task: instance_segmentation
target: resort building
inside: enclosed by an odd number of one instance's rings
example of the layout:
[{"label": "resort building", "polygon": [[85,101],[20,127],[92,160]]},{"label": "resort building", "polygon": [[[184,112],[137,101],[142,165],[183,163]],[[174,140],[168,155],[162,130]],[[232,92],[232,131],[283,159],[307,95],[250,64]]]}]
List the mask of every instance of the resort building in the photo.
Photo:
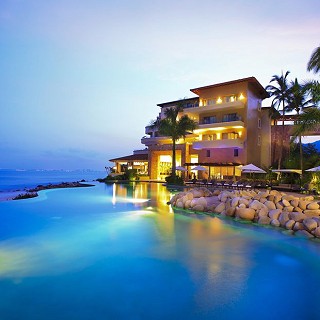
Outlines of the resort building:
[{"label": "resort building", "polygon": [[[268,108],[262,108],[262,100],[268,97],[267,92],[254,76],[247,78],[230,81],[197,88],[191,90],[197,97],[158,104],[160,111],[158,120],[165,118],[165,109],[174,107],[178,104],[183,104],[183,111],[181,115],[185,114],[197,122],[198,126],[193,132],[188,133],[185,139],[180,139],[176,144],[176,165],[185,167],[188,171],[181,172],[185,179],[193,177],[211,179],[235,179],[241,175],[241,171],[237,167],[241,165],[252,163],[260,167],[268,167],[271,163],[271,122],[268,112]],[[170,174],[172,162],[172,142],[170,137],[161,136],[155,126],[148,126],[144,129],[146,134],[140,141],[146,146],[148,155],[148,175],[151,180],[162,180]],[[203,166],[206,171],[192,171],[193,166]],[[112,159],[117,165],[117,171],[120,164],[119,159]]]}]

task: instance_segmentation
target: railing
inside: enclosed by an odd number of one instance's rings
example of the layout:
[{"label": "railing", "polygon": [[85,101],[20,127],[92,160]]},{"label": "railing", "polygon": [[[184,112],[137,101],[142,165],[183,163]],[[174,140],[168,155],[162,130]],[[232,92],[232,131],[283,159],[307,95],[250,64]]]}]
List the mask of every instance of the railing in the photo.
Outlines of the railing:
[{"label": "railing", "polygon": [[242,121],[242,117],[237,115],[238,116],[231,116],[220,119],[216,119],[212,121],[208,120],[203,120],[199,122],[199,125],[207,124],[211,124],[225,122]]}]

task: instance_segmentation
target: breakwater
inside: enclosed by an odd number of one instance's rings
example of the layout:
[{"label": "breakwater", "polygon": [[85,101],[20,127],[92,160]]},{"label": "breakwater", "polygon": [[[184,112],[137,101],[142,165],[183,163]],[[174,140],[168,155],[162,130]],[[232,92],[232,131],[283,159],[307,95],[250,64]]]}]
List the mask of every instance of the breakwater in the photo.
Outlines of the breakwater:
[{"label": "breakwater", "polygon": [[266,190],[262,191],[254,190],[215,190],[211,191],[204,187],[194,188],[188,191],[178,193],[171,198],[170,203],[173,207],[189,210],[193,212],[199,212],[217,214],[223,216],[233,217],[238,219],[255,222],[262,225],[271,225],[275,227],[281,227],[292,232],[294,234],[308,238],[320,238],[320,206],[318,201],[312,195],[304,196],[298,196],[274,190]]}]

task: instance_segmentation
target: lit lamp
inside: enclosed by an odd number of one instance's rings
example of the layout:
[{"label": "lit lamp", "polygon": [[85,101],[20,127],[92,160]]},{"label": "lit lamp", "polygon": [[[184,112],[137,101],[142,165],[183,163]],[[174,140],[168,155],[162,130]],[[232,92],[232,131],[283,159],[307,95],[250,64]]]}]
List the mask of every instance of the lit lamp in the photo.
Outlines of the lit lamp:
[{"label": "lit lamp", "polygon": [[242,93],[240,93],[239,100],[244,100],[244,97]]},{"label": "lit lamp", "polygon": [[222,100],[219,96],[216,102],[217,104],[221,104],[222,102]]}]

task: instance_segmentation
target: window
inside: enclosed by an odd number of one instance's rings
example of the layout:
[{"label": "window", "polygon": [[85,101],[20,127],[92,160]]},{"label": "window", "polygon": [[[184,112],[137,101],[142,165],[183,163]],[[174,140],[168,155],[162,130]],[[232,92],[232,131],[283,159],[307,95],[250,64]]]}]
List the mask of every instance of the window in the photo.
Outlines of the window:
[{"label": "window", "polygon": [[239,155],[239,149],[234,149],[234,157],[238,157]]},{"label": "window", "polygon": [[257,107],[258,111],[261,111],[261,100],[258,100],[257,103]]},{"label": "window", "polygon": [[216,116],[206,116],[208,117],[204,117],[203,120],[203,124],[209,124],[218,122],[216,120]]},{"label": "window", "polygon": [[259,147],[261,144],[261,137],[262,136],[258,135],[258,143],[257,143]]},{"label": "window", "polygon": [[206,157],[210,157],[210,150],[206,150]]},{"label": "window", "polygon": [[217,140],[217,136],[214,132],[214,134],[209,134],[203,135],[202,141],[203,140],[207,140],[211,141],[213,140]]},{"label": "window", "polygon": [[258,118],[258,128],[261,129],[261,118]]},{"label": "window", "polygon": [[238,119],[238,117],[236,113],[230,113],[232,114],[227,114],[223,116],[222,122],[224,122],[237,121]]}]

